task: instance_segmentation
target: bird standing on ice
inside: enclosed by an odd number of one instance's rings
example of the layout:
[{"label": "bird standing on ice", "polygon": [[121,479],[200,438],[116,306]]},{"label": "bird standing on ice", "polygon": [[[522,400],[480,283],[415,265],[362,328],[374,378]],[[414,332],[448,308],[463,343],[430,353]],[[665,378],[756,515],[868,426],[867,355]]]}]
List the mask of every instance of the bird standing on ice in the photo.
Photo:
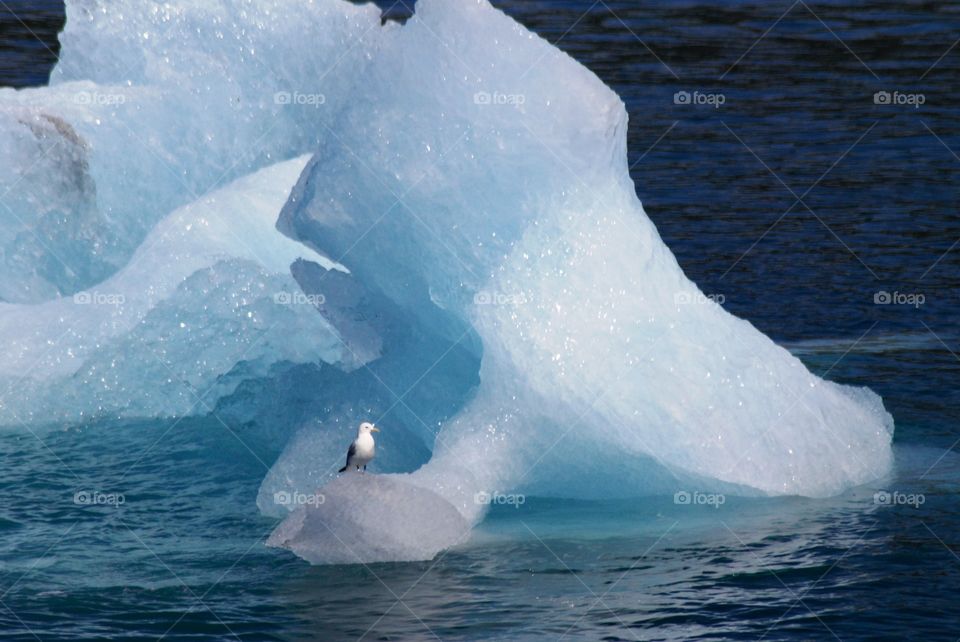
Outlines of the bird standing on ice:
[{"label": "bird standing on ice", "polygon": [[350,446],[347,455],[347,464],[337,472],[343,473],[350,467],[355,465],[358,471],[362,467],[365,472],[366,466],[373,458],[375,453],[375,443],[372,434],[374,432],[379,432],[379,429],[369,422],[365,422],[360,424],[356,438]]}]

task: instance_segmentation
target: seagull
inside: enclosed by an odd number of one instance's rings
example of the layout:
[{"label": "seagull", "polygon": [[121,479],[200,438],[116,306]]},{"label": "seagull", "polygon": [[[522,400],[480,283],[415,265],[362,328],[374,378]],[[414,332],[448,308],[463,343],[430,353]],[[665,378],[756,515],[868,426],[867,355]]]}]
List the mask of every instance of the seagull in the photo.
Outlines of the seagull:
[{"label": "seagull", "polygon": [[351,466],[356,466],[358,472],[362,466],[365,472],[366,466],[373,458],[375,453],[375,443],[371,432],[380,432],[379,429],[369,422],[362,422],[359,427],[356,439],[352,443],[349,448],[347,455],[347,464],[337,472],[343,473]]}]

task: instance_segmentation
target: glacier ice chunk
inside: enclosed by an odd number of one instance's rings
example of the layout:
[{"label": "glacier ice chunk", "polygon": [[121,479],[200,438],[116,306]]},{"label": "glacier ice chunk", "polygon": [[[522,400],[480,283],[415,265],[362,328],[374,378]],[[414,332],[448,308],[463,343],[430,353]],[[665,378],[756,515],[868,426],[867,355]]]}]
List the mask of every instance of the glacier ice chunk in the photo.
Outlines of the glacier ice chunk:
[{"label": "glacier ice chunk", "polygon": [[[683,273],[638,200],[626,163],[627,114],[620,99],[591,72],[483,1],[420,0],[416,14],[403,27],[384,33],[377,59],[355,97],[355,107],[339,116],[332,135],[312,158],[281,215],[279,229],[344,264],[352,276],[428,329],[452,314],[473,326],[483,347],[479,391],[439,432],[430,462],[402,480],[441,496],[471,524],[482,518],[487,508],[473,499],[478,493],[524,491],[563,496],[636,496],[652,491],[639,470],[657,469],[649,478],[712,479],[716,484],[768,494],[830,495],[882,475],[890,466],[893,423],[877,394],[821,380],[786,350],[703,294]],[[394,531],[397,550],[413,550],[417,533]],[[373,543],[358,529],[351,540],[364,550]],[[316,547],[308,559],[327,561]]]}]

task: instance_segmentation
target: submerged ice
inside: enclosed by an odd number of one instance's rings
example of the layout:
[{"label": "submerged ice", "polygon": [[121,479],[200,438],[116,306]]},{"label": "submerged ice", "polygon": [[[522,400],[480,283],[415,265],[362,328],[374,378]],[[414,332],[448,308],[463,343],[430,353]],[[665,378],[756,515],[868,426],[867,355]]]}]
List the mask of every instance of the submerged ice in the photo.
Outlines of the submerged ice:
[{"label": "submerged ice", "polygon": [[[3,424],[40,423],[103,416],[160,416],[207,412],[254,427],[279,455],[263,483],[257,505],[266,513],[286,517],[269,541],[316,563],[425,559],[462,540],[486,511],[482,497],[511,492],[568,497],[634,496],[674,490],[681,484],[743,493],[830,495],[882,475],[890,466],[893,421],[874,392],[823,381],[747,322],[730,315],[687,279],[637,199],[626,161],[626,113],[621,100],[592,73],[482,0],[421,0],[405,25],[381,24],[376,10],[339,1],[168,3],[161,7],[79,0],[70,3],[62,57],[49,88],[0,93],[0,130],[13,200],[0,245],[0,330],[11,347],[0,362],[0,378],[9,391],[0,407]],[[382,426],[374,475],[335,475],[355,426],[364,419]],[[312,496],[325,501],[302,504],[277,499]]]}]

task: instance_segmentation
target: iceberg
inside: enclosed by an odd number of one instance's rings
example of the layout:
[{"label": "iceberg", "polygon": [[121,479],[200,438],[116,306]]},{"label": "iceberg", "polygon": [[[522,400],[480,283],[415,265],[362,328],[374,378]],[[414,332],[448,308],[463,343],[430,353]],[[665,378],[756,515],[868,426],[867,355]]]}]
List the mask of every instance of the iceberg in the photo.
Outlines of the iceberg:
[{"label": "iceberg", "polygon": [[[637,496],[653,491],[666,479],[688,479],[768,494],[831,495],[874,478],[890,467],[893,422],[875,393],[822,380],[748,322],[731,315],[687,279],[637,199],[626,159],[626,110],[618,97],[588,70],[484,1],[420,0],[415,17],[383,36],[378,59],[356,96],[356,106],[336,122],[336,137],[314,155],[280,216],[279,229],[348,267],[351,277],[393,303],[410,323],[440,331],[450,314],[474,328],[483,347],[479,389],[439,431],[430,461],[414,472],[394,476],[397,491],[380,508],[384,521],[405,510],[401,484],[428,489],[439,513],[448,502],[471,524],[483,518],[490,493],[520,492],[565,497]],[[362,558],[376,545],[363,530],[334,521],[325,523]],[[404,540],[413,554],[421,535],[413,526],[392,531],[393,546]],[[287,520],[303,524],[301,513],[331,514],[348,506],[297,509]],[[357,496],[338,493],[332,502],[355,504]],[[316,452],[317,460],[333,460],[340,452]],[[295,542],[287,523],[282,541]],[[315,548],[305,557],[325,561]]]},{"label": "iceberg", "polygon": [[[421,0],[406,24],[382,23],[377,8],[335,0],[296,0],[145,3],[69,0],[62,55],[47,88],[0,91],[0,162],[12,169],[0,181],[10,196],[0,214],[0,332],[9,347],[0,361],[0,425],[11,427],[118,417],[169,417],[212,413],[224,422],[254,426],[277,458],[261,484],[256,506],[282,520],[268,542],[318,564],[427,559],[467,538],[496,495],[523,494],[571,498],[635,497],[690,487],[751,495],[829,496],[881,476],[890,469],[893,420],[873,391],[824,381],[746,321],[729,314],[686,277],[636,196],[626,157],[627,113],[620,98],[587,69],[483,0]],[[337,475],[346,445],[363,419],[382,427],[371,475]]]}]

